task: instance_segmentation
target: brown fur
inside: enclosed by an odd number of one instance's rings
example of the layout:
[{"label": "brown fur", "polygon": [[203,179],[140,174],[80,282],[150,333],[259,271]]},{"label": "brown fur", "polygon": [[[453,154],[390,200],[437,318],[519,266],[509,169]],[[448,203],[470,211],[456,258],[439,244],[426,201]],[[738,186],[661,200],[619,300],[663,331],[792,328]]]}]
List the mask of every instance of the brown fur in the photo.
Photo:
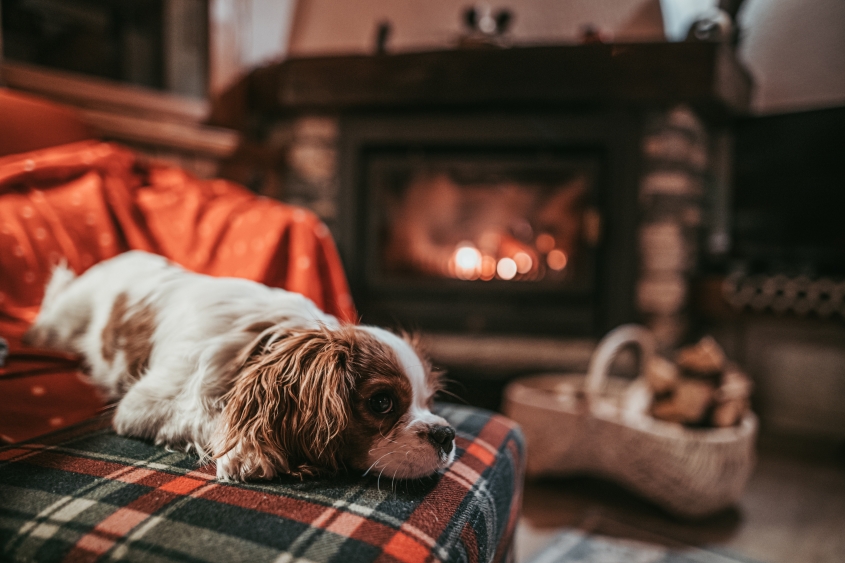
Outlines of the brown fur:
[{"label": "brown fur", "polygon": [[53,327],[44,327],[33,325],[22,335],[22,343],[26,346],[50,348],[72,353],[77,353],[76,347],[78,340],[84,336],[88,329],[91,319],[91,311],[87,308],[77,308],[73,315],[67,317],[66,322],[70,324],[70,332],[66,338],[61,339],[57,329]]},{"label": "brown fur", "polygon": [[153,346],[152,339],[156,324],[156,312],[149,304],[139,303],[129,306],[129,296],[125,293],[120,293],[116,298],[111,311],[109,319],[103,329],[101,337],[102,345],[101,353],[104,359],[109,363],[113,362],[118,351],[123,351],[126,363],[126,370],[119,384],[124,392],[136,381],[141,377],[148,365]]},{"label": "brown fur", "polygon": [[[218,458],[239,447],[238,457],[245,461],[241,469],[245,478],[268,478],[275,469],[299,477],[323,473],[334,473],[346,465],[366,470],[366,455],[375,439],[391,430],[410,404],[412,390],[393,354],[368,334],[351,325],[334,331],[323,328],[297,331],[279,336],[269,330],[260,336],[247,351],[245,363],[232,390],[226,396],[223,417],[227,432],[216,454]],[[367,403],[369,398],[378,391],[389,391],[394,398],[394,412],[384,417],[370,412]]]},{"label": "brown fur", "polygon": [[32,326],[24,334],[21,341],[25,346],[51,348],[58,348],[58,335],[57,330],[51,327],[47,328]]},{"label": "brown fur", "polygon": [[246,331],[252,333],[262,333],[276,324],[276,323],[268,321],[260,321],[253,324],[246,328]]},{"label": "brown fur", "polygon": [[91,311],[89,307],[84,306],[76,308],[79,313],[69,319],[73,324],[69,337],[70,343],[75,343],[87,333],[91,320]]},{"label": "brown fur", "polygon": [[[406,415],[413,398],[413,392],[410,384],[392,350],[379,345],[370,335],[364,333],[359,335],[359,344],[352,361],[352,369],[356,376],[355,388],[351,398],[351,409],[352,415],[343,437],[342,455],[349,467],[362,470],[368,470],[367,455],[377,439],[384,436],[390,437],[393,430],[402,426],[407,422]],[[388,392],[394,400],[394,412],[385,416],[377,415],[370,410],[368,404],[369,398],[380,392]]]},{"label": "brown fur", "polygon": [[119,346],[119,328],[127,311],[128,295],[125,293],[120,293],[115,299],[110,314],[109,319],[103,329],[101,336],[101,354],[105,361],[109,363],[113,362]]}]

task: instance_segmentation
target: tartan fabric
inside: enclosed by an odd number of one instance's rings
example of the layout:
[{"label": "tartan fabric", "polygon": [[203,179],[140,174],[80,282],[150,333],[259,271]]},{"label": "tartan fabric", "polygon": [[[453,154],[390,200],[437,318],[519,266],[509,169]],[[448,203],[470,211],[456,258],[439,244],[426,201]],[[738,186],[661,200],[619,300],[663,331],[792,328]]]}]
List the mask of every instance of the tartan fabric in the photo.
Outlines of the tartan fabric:
[{"label": "tartan fabric", "polygon": [[0,451],[0,561],[250,561],[360,562],[501,561],[511,559],[513,534],[521,504],[525,450],[521,432],[513,422],[501,416],[469,407],[440,404],[437,410],[456,427],[457,456],[453,465],[442,475],[416,481],[392,483],[388,475],[298,481],[286,479],[246,484],[222,483],[214,478],[213,466],[199,467],[194,456],[164,450],[144,441],[120,437],[111,432],[109,418],[101,417]]}]

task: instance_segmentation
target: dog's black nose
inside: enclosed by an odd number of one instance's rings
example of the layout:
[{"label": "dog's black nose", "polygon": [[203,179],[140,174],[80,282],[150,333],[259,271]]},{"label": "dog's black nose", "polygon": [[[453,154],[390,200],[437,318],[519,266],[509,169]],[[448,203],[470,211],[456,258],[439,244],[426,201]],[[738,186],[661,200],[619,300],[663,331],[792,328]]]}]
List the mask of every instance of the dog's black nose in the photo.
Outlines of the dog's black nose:
[{"label": "dog's black nose", "polygon": [[452,450],[455,433],[454,429],[450,426],[444,425],[435,425],[430,427],[429,434],[429,440],[438,448],[442,450],[445,454],[449,454]]}]

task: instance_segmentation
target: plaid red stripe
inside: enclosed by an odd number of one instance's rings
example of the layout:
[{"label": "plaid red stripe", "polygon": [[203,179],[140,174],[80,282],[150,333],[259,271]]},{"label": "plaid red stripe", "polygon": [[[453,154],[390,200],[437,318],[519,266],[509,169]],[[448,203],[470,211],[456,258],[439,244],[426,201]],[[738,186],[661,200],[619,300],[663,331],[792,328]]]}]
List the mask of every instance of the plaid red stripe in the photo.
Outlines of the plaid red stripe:
[{"label": "plaid red stripe", "polygon": [[119,437],[109,430],[108,419],[101,418],[0,451],[0,559],[16,561],[94,561],[111,559],[179,561],[290,560],[354,562],[361,561],[420,563],[435,561],[501,561],[510,556],[514,525],[519,514],[524,460],[524,442],[516,425],[501,416],[466,407],[440,405],[440,413],[456,426],[456,462],[441,476],[411,482],[391,483],[350,476],[301,482],[288,479],[246,485],[215,481],[212,466],[197,467],[194,456],[169,452],[142,441]]}]

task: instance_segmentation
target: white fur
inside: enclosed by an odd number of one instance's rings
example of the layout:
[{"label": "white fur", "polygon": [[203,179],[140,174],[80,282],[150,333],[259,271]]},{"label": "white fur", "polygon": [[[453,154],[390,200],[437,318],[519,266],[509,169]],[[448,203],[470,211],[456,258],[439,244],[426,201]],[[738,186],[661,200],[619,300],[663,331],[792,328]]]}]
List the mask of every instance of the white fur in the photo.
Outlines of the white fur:
[{"label": "white fur", "polygon": [[[83,355],[92,380],[111,400],[119,400],[112,423],[119,434],[149,438],[159,445],[197,451],[202,457],[215,456],[214,440],[223,406],[222,399],[237,377],[235,359],[257,336],[246,328],[260,322],[270,322],[282,329],[293,328],[339,327],[338,320],[320,310],[304,296],[241,279],[212,277],[191,273],[159,256],[133,250],[95,266],[77,278],[65,265],[57,267],[47,288],[41,312],[30,334],[34,344],[48,345]],[[404,428],[394,429],[392,440],[381,439],[370,452],[371,468],[398,477],[419,477],[448,465],[454,459],[454,443],[448,455],[436,452],[419,437],[417,430],[425,425],[448,423],[425,407],[431,391],[427,389],[424,369],[418,356],[404,340],[387,331],[373,327],[363,328],[396,353],[413,388],[413,403]],[[117,384],[125,375],[128,363],[120,350],[111,363],[103,357],[103,333],[116,299],[122,293],[129,295],[128,303],[149,303],[156,312],[151,352],[145,373],[124,392]],[[217,460],[218,478],[237,478],[231,458],[238,455],[238,447]],[[389,453],[402,447],[402,456]]]}]

